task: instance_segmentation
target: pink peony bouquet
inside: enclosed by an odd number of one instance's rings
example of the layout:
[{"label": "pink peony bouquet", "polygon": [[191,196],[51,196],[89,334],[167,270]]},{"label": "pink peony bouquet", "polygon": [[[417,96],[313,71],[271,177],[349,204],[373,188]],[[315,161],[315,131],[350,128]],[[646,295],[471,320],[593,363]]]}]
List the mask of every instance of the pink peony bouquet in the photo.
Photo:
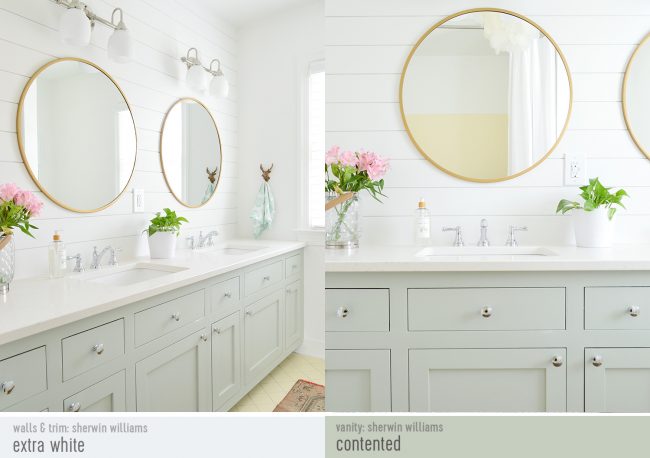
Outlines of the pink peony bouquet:
[{"label": "pink peony bouquet", "polygon": [[384,177],[389,168],[389,161],[373,152],[362,150],[356,151],[342,151],[339,146],[334,146],[326,153],[325,162],[325,192],[332,192],[341,193],[352,192],[356,193],[366,189],[377,201],[379,196],[385,196],[382,192],[384,187]]},{"label": "pink peony bouquet", "polygon": [[29,222],[30,218],[38,216],[44,204],[30,191],[22,190],[16,185],[12,183],[7,183],[0,186],[0,235],[9,235],[13,234],[13,229],[18,228],[28,236],[33,237],[29,230],[38,228]]}]

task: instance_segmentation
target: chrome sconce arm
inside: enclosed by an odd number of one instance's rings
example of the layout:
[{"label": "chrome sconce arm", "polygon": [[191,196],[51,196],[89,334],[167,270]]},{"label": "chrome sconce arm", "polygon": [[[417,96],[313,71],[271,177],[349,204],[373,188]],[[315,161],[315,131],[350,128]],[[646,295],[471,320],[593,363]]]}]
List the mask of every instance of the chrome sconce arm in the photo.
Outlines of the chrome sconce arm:
[{"label": "chrome sconce arm", "polygon": [[[220,60],[216,58],[211,60],[209,67],[205,67],[200,61],[197,48],[193,47],[188,49],[187,54],[180,59],[187,67],[188,72],[187,83],[191,88],[200,92],[204,90],[206,85],[205,76],[199,69],[203,70],[212,76],[210,84],[210,93],[217,98],[227,98],[229,91],[229,84],[221,68],[221,64]],[[215,61],[217,65],[216,69],[212,69]]]}]

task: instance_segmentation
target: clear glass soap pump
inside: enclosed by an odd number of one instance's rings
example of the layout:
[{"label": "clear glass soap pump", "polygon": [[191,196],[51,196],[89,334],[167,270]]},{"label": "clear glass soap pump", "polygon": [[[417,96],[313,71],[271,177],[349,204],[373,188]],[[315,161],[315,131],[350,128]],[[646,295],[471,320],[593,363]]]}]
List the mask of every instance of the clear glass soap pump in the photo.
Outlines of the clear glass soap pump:
[{"label": "clear glass soap pump", "polygon": [[48,253],[49,267],[49,274],[50,278],[60,278],[64,277],[67,269],[67,259],[65,247],[61,237],[60,231],[56,230],[53,235],[52,242],[49,247]]},{"label": "clear glass soap pump", "polygon": [[418,207],[415,212],[414,224],[415,230],[415,241],[416,245],[427,246],[431,244],[431,231],[430,212],[426,207],[426,202],[421,198],[418,203]]}]

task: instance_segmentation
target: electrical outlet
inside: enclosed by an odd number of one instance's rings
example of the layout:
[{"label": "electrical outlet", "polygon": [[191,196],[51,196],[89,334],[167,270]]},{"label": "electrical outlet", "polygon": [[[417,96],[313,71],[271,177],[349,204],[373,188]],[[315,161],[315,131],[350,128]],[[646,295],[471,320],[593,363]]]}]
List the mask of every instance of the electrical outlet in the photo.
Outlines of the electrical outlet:
[{"label": "electrical outlet", "polygon": [[133,189],[133,212],[136,213],[142,213],[145,211],[144,208],[144,190],[140,189]]},{"label": "electrical outlet", "polygon": [[569,153],[565,155],[565,164],[564,185],[582,185],[587,184],[586,157],[584,153]]}]

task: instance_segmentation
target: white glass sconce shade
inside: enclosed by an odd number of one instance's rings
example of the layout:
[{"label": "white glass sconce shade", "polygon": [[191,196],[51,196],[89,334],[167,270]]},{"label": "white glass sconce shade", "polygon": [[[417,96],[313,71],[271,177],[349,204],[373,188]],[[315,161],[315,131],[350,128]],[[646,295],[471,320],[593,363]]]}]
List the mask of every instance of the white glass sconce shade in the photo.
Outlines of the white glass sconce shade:
[{"label": "white glass sconce shade", "polygon": [[68,8],[62,15],[60,19],[59,29],[61,38],[64,43],[74,46],[85,46],[89,44],[91,39],[91,23],[83,10],[79,8]]},{"label": "white glass sconce shade", "polygon": [[213,97],[220,98],[227,98],[229,93],[229,84],[224,74],[223,73],[219,73],[213,77],[210,83],[210,92]]},{"label": "white glass sconce shade", "polygon": [[132,60],[133,56],[133,45],[130,33],[127,29],[118,29],[113,32],[108,41],[107,50],[109,58],[114,61],[120,63],[126,63]]},{"label": "white glass sconce shade", "polygon": [[187,85],[192,89],[198,92],[204,91],[206,84],[206,73],[201,65],[192,65],[188,70],[186,78]]}]

